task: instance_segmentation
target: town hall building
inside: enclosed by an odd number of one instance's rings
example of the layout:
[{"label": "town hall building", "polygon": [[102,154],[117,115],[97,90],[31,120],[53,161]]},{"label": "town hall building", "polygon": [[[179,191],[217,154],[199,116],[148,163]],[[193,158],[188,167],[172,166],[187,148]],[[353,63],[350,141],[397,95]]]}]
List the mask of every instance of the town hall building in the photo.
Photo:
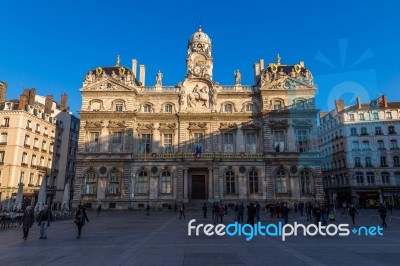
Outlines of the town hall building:
[{"label": "town hall building", "polygon": [[214,80],[213,71],[212,41],[200,28],[189,38],[185,80],[173,86],[165,86],[162,81],[163,75],[159,70],[155,86],[145,86],[145,65],[139,65],[139,75],[137,79],[137,60],[132,60],[132,69],[120,65],[118,56],[116,66],[94,68],[85,75],[81,92],[80,129],[73,202],[74,206],[82,202],[93,208],[101,204],[103,208],[134,209],[150,205],[153,209],[182,203],[195,206],[208,202],[217,202],[229,204],[256,202],[276,202],[323,201],[324,197],[322,184],[317,129],[317,110],[314,101],[316,90],[311,73],[302,62],[291,65],[283,64],[278,54],[277,61],[264,66],[263,59],[254,64],[254,85],[242,85],[240,71],[235,71],[235,84],[222,85]]}]

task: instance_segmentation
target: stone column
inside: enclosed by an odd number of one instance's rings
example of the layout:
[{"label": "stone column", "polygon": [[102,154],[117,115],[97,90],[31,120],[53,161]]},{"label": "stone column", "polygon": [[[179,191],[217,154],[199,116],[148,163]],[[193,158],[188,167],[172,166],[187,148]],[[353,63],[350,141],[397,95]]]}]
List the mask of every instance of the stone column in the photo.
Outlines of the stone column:
[{"label": "stone column", "polygon": [[219,186],[220,190],[219,188],[220,196],[219,194],[220,198],[220,201],[224,199],[224,190],[225,188],[224,183],[224,179],[223,177],[219,177]]},{"label": "stone column", "polygon": [[213,170],[211,166],[210,168],[207,169],[209,169],[208,184],[208,200],[209,202],[213,202]]},{"label": "stone column", "polygon": [[183,179],[184,184],[183,185],[184,189],[184,193],[183,202],[188,202],[188,168],[184,168],[184,181]]},{"label": "stone column", "polygon": [[239,127],[237,131],[236,144],[236,152],[245,152],[244,139],[244,137],[242,129]]},{"label": "stone column", "polygon": [[239,199],[242,200],[247,199],[247,185],[245,181],[245,179],[243,175],[239,175],[238,178],[238,185]]}]

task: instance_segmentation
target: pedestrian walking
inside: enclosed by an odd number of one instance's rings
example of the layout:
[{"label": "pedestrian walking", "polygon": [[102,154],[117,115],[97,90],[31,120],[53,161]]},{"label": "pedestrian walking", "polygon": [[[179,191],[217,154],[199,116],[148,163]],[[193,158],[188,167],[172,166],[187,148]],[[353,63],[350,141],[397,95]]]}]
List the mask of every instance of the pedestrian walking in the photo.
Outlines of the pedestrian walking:
[{"label": "pedestrian walking", "polygon": [[315,218],[315,224],[318,226],[321,220],[321,215],[322,217],[320,208],[316,203],[313,209],[313,214]]},{"label": "pedestrian walking", "polygon": [[220,222],[223,223],[223,218],[225,214],[225,210],[224,205],[221,204],[220,209],[219,215],[220,219]]},{"label": "pedestrian walking", "polygon": [[206,218],[207,218],[207,207],[206,203],[204,203],[203,208],[203,217]]},{"label": "pedestrian walking", "polygon": [[386,227],[385,228],[387,227],[386,220],[385,222],[387,210],[383,204],[380,204],[378,211],[380,213],[380,217],[382,220],[382,227]]},{"label": "pedestrian walking", "polygon": [[295,213],[297,213],[298,207],[297,203],[294,203],[294,207]]},{"label": "pedestrian walking", "polygon": [[325,227],[328,223],[328,221],[329,211],[326,205],[324,203],[321,208],[322,219],[322,223]]},{"label": "pedestrian walking", "polygon": [[150,208],[149,204],[147,204],[146,211],[146,215],[149,216],[150,214]]},{"label": "pedestrian walking", "polygon": [[349,208],[348,212],[352,219],[353,225],[355,225],[355,214],[359,214],[358,213],[356,209],[352,203]]},{"label": "pedestrian walking", "polygon": [[239,204],[238,211],[238,223],[243,223],[244,207],[243,203],[242,202],[240,206]]},{"label": "pedestrian walking", "polygon": [[78,208],[78,209],[75,215],[75,222],[77,226],[78,230],[78,234],[77,239],[80,239],[82,227],[84,226],[85,222],[85,221],[89,222],[89,219],[88,219],[85,207],[83,205],[79,205]]},{"label": "pedestrian walking", "polygon": [[213,221],[214,219],[214,224],[217,224],[218,222],[219,217],[220,213],[220,208],[218,204],[215,204],[214,207],[214,217]]},{"label": "pedestrian walking", "polygon": [[180,208],[180,218],[181,220],[183,215],[184,220],[186,218],[185,215],[185,207],[183,203],[182,204]]},{"label": "pedestrian walking", "polygon": [[97,209],[97,210],[98,218],[102,209],[101,204],[100,204]]},{"label": "pedestrian walking", "polygon": [[247,220],[249,225],[254,226],[254,220],[256,213],[256,208],[255,208],[253,203],[249,203],[251,204],[248,206],[247,207],[247,211],[248,218]]},{"label": "pedestrian walking", "polygon": [[260,220],[260,212],[261,206],[257,201],[255,206],[256,210],[256,217],[258,223]]},{"label": "pedestrian walking", "polygon": [[27,206],[29,207],[26,207],[24,214],[21,221],[23,230],[23,239],[26,241],[29,233],[29,230],[32,226],[34,222],[34,213],[31,206]]},{"label": "pedestrian walking", "polygon": [[310,202],[307,202],[306,205],[306,211],[307,217],[307,221],[311,221],[312,219],[312,214],[313,208]]},{"label": "pedestrian walking", "polygon": [[48,205],[44,205],[44,209],[40,211],[38,221],[38,226],[40,226],[40,235],[39,239],[47,239],[47,236],[48,226],[49,228],[52,220],[52,214],[50,210],[48,209]]},{"label": "pedestrian walking", "polygon": [[282,210],[283,220],[284,218],[284,224],[287,224],[288,222],[288,217],[290,210],[287,203],[284,203]]}]

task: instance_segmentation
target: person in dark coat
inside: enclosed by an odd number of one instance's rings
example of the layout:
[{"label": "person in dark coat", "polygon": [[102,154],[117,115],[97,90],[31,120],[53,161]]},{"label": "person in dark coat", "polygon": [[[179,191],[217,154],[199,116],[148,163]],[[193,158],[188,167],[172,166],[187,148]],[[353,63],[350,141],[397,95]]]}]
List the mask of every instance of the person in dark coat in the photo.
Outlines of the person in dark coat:
[{"label": "person in dark coat", "polygon": [[284,224],[287,224],[288,222],[288,217],[290,210],[287,203],[284,203],[282,210],[282,215],[284,220]]},{"label": "person in dark coat", "polygon": [[352,219],[353,225],[355,225],[355,216],[356,212],[358,214],[357,210],[356,209],[352,203],[349,208],[348,212]]},{"label": "person in dark coat", "polygon": [[380,217],[382,220],[382,227],[387,227],[386,220],[385,222],[387,210],[383,204],[380,204],[378,211],[380,213]]},{"label": "person in dark coat", "polygon": [[203,208],[203,217],[206,218],[207,218],[207,207],[206,203],[204,203]]},{"label": "person in dark coat", "polygon": [[100,204],[97,209],[97,212],[99,218],[100,213],[102,209],[102,208],[101,204]]},{"label": "person in dark coat", "polygon": [[254,220],[256,213],[256,209],[253,203],[249,203],[251,204],[247,207],[248,223],[253,226],[254,226]]},{"label": "person in dark coat", "polygon": [[52,212],[48,209],[48,205],[44,205],[44,209],[40,211],[39,216],[38,222],[38,226],[40,226],[40,235],[39,239],[47,239],[47,230],[51,223],[52,219]]},{"label": "person in dark coat", "polygon": [[32,226],[34,222],[34,213],[31,206],[27,206],[29,207],[26,207],[24,214],[21,221],[23,230],[23,239],[26,241],[29,233],[29,230]]},{"label": "person in dark coat", "polygon": [[84,206],[80,205],[75,215],[75,222],[77,226],[78,230],[78,234],[77,239],[80,239],[81,234],[81,230],[85,223],[85,221],[89,222],[89,220],[87,216],[86,210]]},{"label": "person in dark coat", "polygon": [[244,209],[245,211],[244,206],[242,202],[238,207],[238,223],[243,223],[243,219],[244,211]]}]

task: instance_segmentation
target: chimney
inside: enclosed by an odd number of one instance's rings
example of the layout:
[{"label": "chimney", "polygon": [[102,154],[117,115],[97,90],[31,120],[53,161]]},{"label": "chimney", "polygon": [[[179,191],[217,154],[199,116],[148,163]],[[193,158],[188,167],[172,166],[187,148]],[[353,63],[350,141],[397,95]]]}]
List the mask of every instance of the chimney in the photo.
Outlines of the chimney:
[{"label": "chimney", "polygon": [[7,83],[0,81],[0,102],[4,102],[6,101],[6,97]]},{"label": "chimney", "polygon": [[260,63],[255,63],[254,66],[254,78],[256,84],[258,80],[258,78],[260,75]]},{"label": "chimney", "polygon": [[383,107],[387,108],[388,106],[386,95],[383,95],[382,98],[382,103]]},{"label": "chimney", "polygon": [[260,59],[260,63],[259,61],[260,66],[260,70],[261,72],[264,68],[264,59]]},{"label": "chimney", "polygon": [[21,110],[25,110],[25,108],[28,102],[28,96],[27,98],[26,94],[21,94],[20,96],[18,109]]},{"label": "chimney", "polygon": [[361,102],[360,97],[357,97],[357,108],[360,109],[361,109]]},{"label": "chimney", "polygon": [[141,86],[145,86],[145,69],[146,71],[145,65],[141,65],[139,66],[140,70],[140,74],[139,79],[141,80],[139,80],[141,84]]},{"label": "chimney", "polygon": [[31,105],[33,106],[35,102],[36,90],[37,89],[33,88],[31,89],[25,89],[23,93],[24,94],[27,96],[27,104]]},{"label": "chimney", "polygon": [[336,109],[338,113],[344,110],[344,100],[335,100],[335,103]]},{"label": "chimney", "polygon": [[134,79],[136,79],[137,73],[137,61],[136,59],[132,59],[132,70],[134,77]]},{"label": "chimney", "polygon": [[52,114],[51,113],[53,102],[53,96],[51,95],[47,95],[45,98],[45,104],[44,113],[48,114]]},{"label": "chimney", "polygon": [[60,108],[63,112],[63,110],[67,110],[68,108],[67,104],[68,98],[67,94],[65,93],[64,92],[61,96],[61,99]]}]

